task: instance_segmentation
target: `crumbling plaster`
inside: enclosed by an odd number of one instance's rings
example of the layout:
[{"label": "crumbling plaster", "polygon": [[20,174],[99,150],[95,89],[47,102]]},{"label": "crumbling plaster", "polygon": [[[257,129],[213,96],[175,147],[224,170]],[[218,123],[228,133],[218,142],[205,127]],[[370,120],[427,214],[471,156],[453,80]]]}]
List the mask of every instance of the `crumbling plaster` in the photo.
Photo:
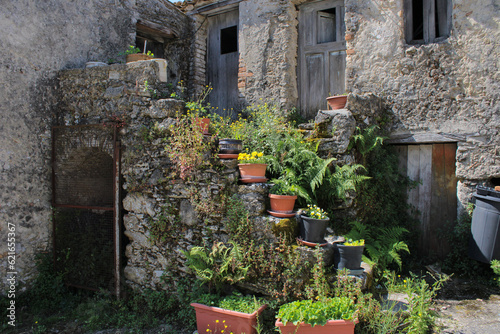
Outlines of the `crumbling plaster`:
[{"label": "crumbling plaster", "polygon": [[394,121],[391,131],[393,135],[421,133],[447,133],[455,135],[458,139],[456,174],[459,180],[458,195],[461,208],[466,205],[475,186],[494,177],[500,177],[499,137],[500,123],[500,83],[499,79],[500,39],[500,7],[489,0],[474,1],[464,0],[453,1],[452,30],[449,38],[442,42],[418,46],[407,45],[404,37],[403,0],[346,0],[347,78],[347,90],[356,94],[374,93],[382,98]]},{"label": "crumbling plaster", "polygon": [[[5,292],[8,265],[7,228],[14,225],[16,248],[15,269],[18,289],[24,289],[35,276],[35,254],[51,249],[51,126],[57,124],[60,99],[58,72],[64,69],[83,68],[88,61],[106,62],[111,59],[125,60],[117,54],[135,41],[135,25],[138,19],[146,17],[153,21],[163,17],[162,23],[169,24],[189,35],[188,23],[189,19],[166,0],[143,1],[139,0],[80,0],[70,1],[54,0],[40,1],[4,1],[0,13],[1,46],[0,51],[0,174],[0,282],[1,292]],[[170,64],[177,79],[188,72],[188,57],[180,50],[184,44],[180,42],[170,49],[175,56]]]}]

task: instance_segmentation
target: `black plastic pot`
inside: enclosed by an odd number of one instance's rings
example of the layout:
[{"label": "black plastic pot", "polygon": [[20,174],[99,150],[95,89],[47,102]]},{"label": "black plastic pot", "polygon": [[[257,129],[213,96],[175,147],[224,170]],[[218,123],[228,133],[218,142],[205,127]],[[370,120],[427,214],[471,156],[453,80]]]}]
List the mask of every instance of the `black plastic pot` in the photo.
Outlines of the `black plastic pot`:
[{"label": "black plastic pot", "polygon": [[315,219],[301,215],[302,224],[301,225],[301,235],[302,239],[309,242],[318,243],[323,243],[326,231],[329,221],[329,219]]},{"label": "black plastic pot", "polygon": [[362,257],[364,246],[347,246],[339,244],[337,247],[340,255],[340,260],[338,265],[338,269],[341,270],[345,268],[350,270],[359,269],[361,266]]},{"label": "black plastic pot", "polygon": [[242,141],[240,140],[224,138],[219,140],[219,153],[224,154],[239,154],[242,150]]}]

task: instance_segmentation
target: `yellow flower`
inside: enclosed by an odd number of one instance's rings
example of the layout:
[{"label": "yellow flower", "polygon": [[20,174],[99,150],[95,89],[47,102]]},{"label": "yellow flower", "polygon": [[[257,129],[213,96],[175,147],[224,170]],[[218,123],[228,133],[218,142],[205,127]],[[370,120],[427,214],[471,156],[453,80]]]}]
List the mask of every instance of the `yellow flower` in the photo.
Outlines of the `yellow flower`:
[{"label": "yellow flower", "polygon": [[258,153],[255,151],[253,151],[252,154],[253,157],[257,156]]},{"label": "yellow flower", "polygon": [[258,157],[262,157],[263,156],[263,152],[259,152],[257,155]]},{"label": "yellow flower", "polygon": [[219,320],[216,320],[216,323],[219,323]]}]

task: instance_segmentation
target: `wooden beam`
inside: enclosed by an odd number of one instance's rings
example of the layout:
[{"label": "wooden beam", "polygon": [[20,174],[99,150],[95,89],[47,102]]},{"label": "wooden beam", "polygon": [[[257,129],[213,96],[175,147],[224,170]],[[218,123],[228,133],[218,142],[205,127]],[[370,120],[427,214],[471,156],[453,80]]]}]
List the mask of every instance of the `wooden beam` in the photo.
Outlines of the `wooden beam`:
[{"label": "wooden beam", "polygon": [[451,134],[439,133],[420,133],[416,134],[409,134],[401,136],[395,136],[388,139],[383,143],[390,144],[412,144],[435,143],[452,143],[456,142],[465,141],[465,137],[464,139],[463,136]]},{"label": "wooden beam", "polygon": [[138,20],[136,26],[137,32],[141,32],[155,36],[158,36],[164,38],[174,38],[178,37],[178,35],[170,29],[166,27],[160,25],[146,20]]}]

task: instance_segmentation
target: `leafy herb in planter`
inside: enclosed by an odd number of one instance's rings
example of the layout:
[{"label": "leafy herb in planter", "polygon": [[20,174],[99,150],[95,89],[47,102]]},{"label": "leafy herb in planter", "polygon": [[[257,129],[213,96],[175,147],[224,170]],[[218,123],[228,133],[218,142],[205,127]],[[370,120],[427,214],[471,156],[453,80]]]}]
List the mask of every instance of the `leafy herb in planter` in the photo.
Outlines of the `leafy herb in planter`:
[{"label": "leafy herb in planter", "polygon": [[282,305],[279,310],[277,317],[279,319],[285,324],[291,322],[295,325],[303,322],[312,326],[319,325],[325,325],[330,320],[350,320],[354,319],[356,311],[357,310],[353,300],[345,297],[336,297],[334,298],[327,298],[317,301],[308,300],[296,301]]},{"label": "leafy herb in planter", "polygon": [[263,299],[258,299],[254,296],[248,295],[244,296],[241,294],[234,294],[224,298],[220,300],[218,304],[220,308],[244,313],[248,313],[250,314],[254,312],[260,308],[265,302]]}]

